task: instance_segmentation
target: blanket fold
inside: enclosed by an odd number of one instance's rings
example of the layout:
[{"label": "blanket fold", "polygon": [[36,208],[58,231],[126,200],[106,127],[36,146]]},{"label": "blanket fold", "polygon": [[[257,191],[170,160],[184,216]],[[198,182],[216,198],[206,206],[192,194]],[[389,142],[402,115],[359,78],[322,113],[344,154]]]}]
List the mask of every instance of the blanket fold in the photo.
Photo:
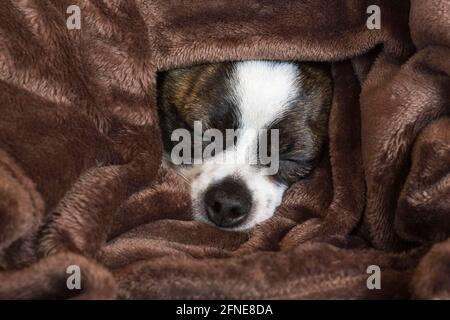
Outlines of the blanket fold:
[{"label": "blanket fold", "polygon": [[[0,298],[45,299],[51,298],[110,299],[120,298],[255,299],[281,298],[292,299],[338,298],[381,299],[450,299],[450,103],[450,2],[446,0],[307,1],[235,0],[230,1],[102,0],[6,0],[0,13]],[[311,175],[290,187],[274,217],[247,232],[227,232],[192,220],[188,186],[173,171],[161,167],[162,148],[156,104],[158,71],[194,64],[240,59],[268,59],[330,62],[334,85],[329,127],[329,143],[322,160]],[[68,6],[76,5],[80,8],[81,29],[67,29]],[[366,24],[370,4],[380,7],[381,29],[369,29]],[[381,290],[367,287],[368,267],[375,265],[381,269]],[[67,287],[70,265],[81,269],[81,289]]]}]

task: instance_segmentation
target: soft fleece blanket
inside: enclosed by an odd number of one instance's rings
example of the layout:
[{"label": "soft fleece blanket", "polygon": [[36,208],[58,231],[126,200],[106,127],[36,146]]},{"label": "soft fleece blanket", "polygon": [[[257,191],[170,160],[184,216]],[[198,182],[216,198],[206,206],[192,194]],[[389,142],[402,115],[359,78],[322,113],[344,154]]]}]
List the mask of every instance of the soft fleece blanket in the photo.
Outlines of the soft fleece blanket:
[{"label": "soft fleece blanket", "polygon": [[[303,299],[326,298],[450,298],[450,43],[450,0],[347,0],[250,1],[98,0],[3,0],[0,11],[0,298],[80,298],[84,299],[187,298]],[[290,187],[275,217],[246,233],[226,232],[191,220],[188,188],[174,173],[160,167],[162,150],[156,108],[157,71],[205,62],[239,59],[263,59],[329,61],[333,64],[334,96],[330,118],[328,151],[314,174]],[[75,4],[81,8],[81,30],[66,28],[67,6]],[[81,290],[69,290],[66,285],[69,265],[79,265],[81,272]],[[375,4],[381,8],[381,29],[367,29],[367,6]],[[381,268],[381,290],[369,290],[366,285],[370,264]]]}]

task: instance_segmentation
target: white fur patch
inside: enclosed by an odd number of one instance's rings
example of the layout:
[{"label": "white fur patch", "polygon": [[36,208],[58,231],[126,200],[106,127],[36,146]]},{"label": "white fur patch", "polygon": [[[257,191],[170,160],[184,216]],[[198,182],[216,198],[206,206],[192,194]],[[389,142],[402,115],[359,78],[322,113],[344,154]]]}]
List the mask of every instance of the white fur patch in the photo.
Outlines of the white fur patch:
[{"label": "white fur patch", "polygon": [[261,61],[243,61],[236,64],[236,71],[234,75],[235,81],[233,91],[237,104],[241,114],[241,123],[243,128],[261,129],[268,125],[276,119],[281,117],[286,110],[289,102],[298,95],[298,85],[296,85],[297,78],[299,71],[296,65],[292,63]]}]

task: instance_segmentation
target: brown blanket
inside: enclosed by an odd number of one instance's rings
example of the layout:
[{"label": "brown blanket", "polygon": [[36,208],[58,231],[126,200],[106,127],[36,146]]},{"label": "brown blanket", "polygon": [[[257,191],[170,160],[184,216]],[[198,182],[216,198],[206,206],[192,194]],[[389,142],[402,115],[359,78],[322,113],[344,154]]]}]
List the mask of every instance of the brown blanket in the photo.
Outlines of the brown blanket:
[{"label": "brown blanket", "polygon": [[[450,50],[450,0],[369,0],[228,1],[124,0],[3,0],[0,12],[0,298],[439,298],[450,298]],[[334,95],[329,128],[329,150],[314,174],[291,187],[275,217],[247,233],[225,232],[191,220],[188,189],[174,173],[160,168],[161,144],[155,105],[157,71],[204,62],[238,59],[264,59],[329,61],[333,63]],[[77,3],[81,9],[81,30],[66,28],[67,7]],[[367,29],[367,7],[373,3],[381,7],[381,29]],[[69,290],[66,285],[69,265],[80,266],[82,290]],[[381,289],[368,290],[366,283],[370,264],[381,268]]]}]

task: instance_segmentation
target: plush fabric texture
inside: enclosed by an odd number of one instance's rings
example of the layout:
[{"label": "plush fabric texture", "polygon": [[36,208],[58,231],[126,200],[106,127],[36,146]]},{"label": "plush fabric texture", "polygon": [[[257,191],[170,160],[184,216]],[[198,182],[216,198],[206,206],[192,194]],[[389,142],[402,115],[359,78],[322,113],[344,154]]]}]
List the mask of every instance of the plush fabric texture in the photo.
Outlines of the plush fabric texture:
[{"label": "plush fabric texture", "polygon": [[[239,1],[113,0],[3,0],[0,17],[0,298],[71,298],[88,299],[183,298],[288,299],[341,298],[366,299],[450,298],[450,0],[357,0],[279,1],[261,0]],[[240,59],[263,59],[329,61],[333,65],[334,95],[329,126],[329,146],[319,167],[307,178],[290,187],[276,216],[246,233],[226,232],[191,220],[189,189],[176,174],[160,167],[162,151],[156,108],[157,71],[200,63]],[[75,3],[81,8],[81,30],[66,28],[67,7]],[[375,4],[381,8],[381,30],[366,28],[367,6]],[[366,285],[368,265],[381,267],[381,290],[369,290]],[[69,290],[66,286],[69,265],[80,266],[82,290]]]}]

